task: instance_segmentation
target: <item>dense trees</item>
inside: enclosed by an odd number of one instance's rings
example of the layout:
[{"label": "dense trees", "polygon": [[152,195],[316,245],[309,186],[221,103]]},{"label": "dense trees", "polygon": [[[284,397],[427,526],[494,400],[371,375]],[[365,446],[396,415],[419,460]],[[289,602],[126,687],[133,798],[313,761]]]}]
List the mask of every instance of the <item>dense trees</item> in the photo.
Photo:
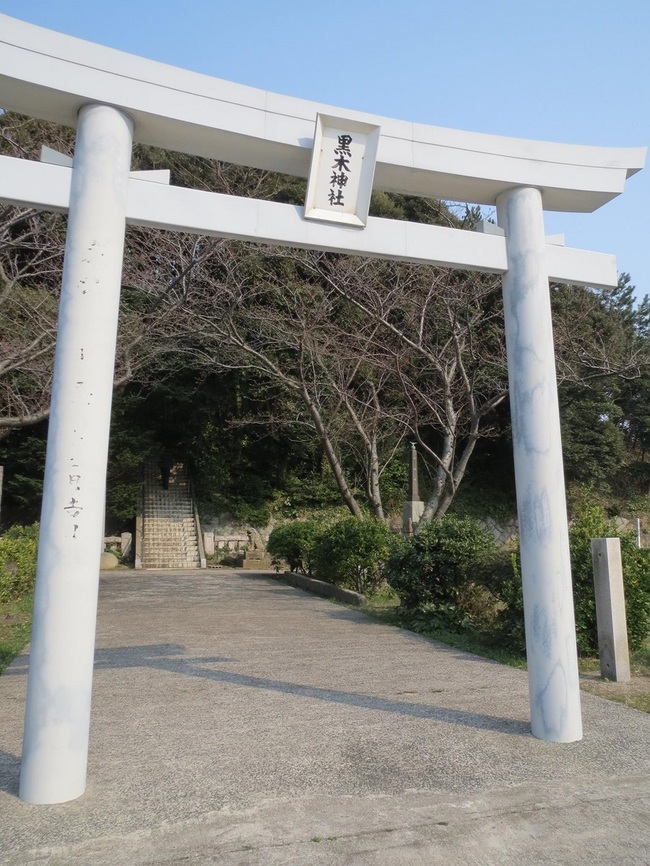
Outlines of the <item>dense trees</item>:
[{"label": "dense trees", "polygon": [[[0,358],[0,439],[13,430],[38,424],[48,417],[65,237],[66,219],[62,215],[0,205],[0,340],[2,347]],[[159,243],[159,237],[153,232],[130,231],[127,244],[114,384],[119,386],[130,380],[137,369],[143,370],[151,364],[150,351],[152,345],[146,338],[151,309],[151,285],[156,276],[150,265],[161,246],[167,255],[170,251]],[[68,155],[72,152],[73,135],[71,131],[44,122],[30,120],[6,113],[0,117],[0,154],[37,159],[42,143]],[[146,271],[148,279],[140,279]]]},{"label": "dense trees", "polygon": [[[493,436],[496,448],[508,438],[507,387],[499,279],[395,262],[379,262],[132,228],[127,233],[116,376],[117,386],[111,462],[112,511],[129,514],[139,461],[162,441],[192,457],[202,498],[214,508],[264,505],[276,491],[295,503],[308,499],[305,488],[318,489],[321,502],[337,494],[353,515],[384,519],[403,497],[405,441],[417,440],[427,476],[425,521],[441,516],[450,508],[479,443]],[[632,455],[643,461],[650,437],[648,353],[649,303],[636,304],[630,278],[624,275],[617,290],[607,293],[557,285],[552,291],[567,472],[570,478],[606,486]],[[0,437],[18,429],[0,450],[5,461],[25,448],[29,439],[19,430],[47,419],[65,224],[64,216],[4,207],[0,211]],[[135,168],[170,168],[174,184],[300,203],[304,193],[302,181],[138,146],[134,155]],[[0,148],[11,155],[34,158],[41,142],[70,153],[73,136],[66,130],[6,114],[0,117]],[[472,209],[459,217],[442,203],[381,193],[372,197],[374,214],[465,227],[478,217]]]}]

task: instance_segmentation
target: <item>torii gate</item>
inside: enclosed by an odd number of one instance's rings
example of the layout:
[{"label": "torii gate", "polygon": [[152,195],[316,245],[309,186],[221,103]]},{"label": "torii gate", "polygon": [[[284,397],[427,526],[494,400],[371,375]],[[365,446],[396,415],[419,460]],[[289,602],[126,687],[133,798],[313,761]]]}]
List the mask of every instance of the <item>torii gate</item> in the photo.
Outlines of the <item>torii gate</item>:
[{"label": "torii gate", "polygon": [[[4,108],[78,128],[73,168],[50,152],[50,165],[0,156],[0,201],[69,213],[46,464],[20,789],[20,798],[32,803],[59,803],[76,798],[85,791],[98,582],[115,347],[125,223],[270,243],[502,273],[525,612],[532,734],[547,741],[572,742],[582,738],[578,673],[558,406],[548,280],[607,288],[618,282],[614,257],[563,247],[561,239],[544,237],[543,210],[592,212],[622,192],[626,178],[644,166],[645,149],[592,148],[469,133],[346,111],[246,87],[132,56],[0,15],[0,103]],[[163,173],[130,173],[132,141],[303,177],[311,174],[306,208],[171,187]],[[374,187],[388,191],[496,206],[499,225],[480,233],[366,217],[374,170]],[[329,179],[336,148],[347,147],[353,159],[338,164],[339,174],[358,167],[348,201],[340,193],[344,184]]]}]

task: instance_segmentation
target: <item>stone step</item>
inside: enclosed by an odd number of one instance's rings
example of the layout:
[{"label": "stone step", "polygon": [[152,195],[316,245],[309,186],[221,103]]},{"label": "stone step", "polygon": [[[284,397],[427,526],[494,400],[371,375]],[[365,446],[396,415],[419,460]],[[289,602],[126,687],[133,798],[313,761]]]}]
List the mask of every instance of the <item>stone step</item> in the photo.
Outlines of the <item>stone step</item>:
[{"label": "stone step", "polygon": [[175,534],[148,532],[143,534],[143,541],[169,544],[181,542],[187,540],[195,544],[198,544],[195,535],[183,534]]},{"label": "stone step", "polygon": [[168,536],[164,538],[158,538],[154,535],[146,535],[142,540],[145,546],[150,547],[156,544],[161,544],[167,547],[195,547],[198,549],[196,538],[185,538],[181,536],[175,538],[171,538]]},{"label": "stone step", "polygon": [[149,537],[156,536],[173,538],[182,537],[188,535],[194,538],[196,534],[193,527],[188,527],[184,530],[180,528],[177,530],[166,528],[163,529],[154,527],[147,527],[143,535]]},{"label": "stone step", "polygon": [[147,519],[151,521],[156,521],[162,523],[168,523],[171,525],[178,523],[193,523],[194,517],[191,512],[176,512],[152,510],[148,515],[146,509],[144,514]]},{"label": "stone step", "polygon": [[145,553],[143,560],[146,562],[154,561],[159,562],[193,562],[198,561],[199,558],[197,553],[190,555],[186,555],[181,551],[173,551],[169,552],[159,551],[154,551]]},{"label": "stone step", "polygon": [[199,561],[192,562],[163,560],[161,561],[150,561],[144,563],[143,567],[147,569],[193,569],[201,567]]},{"label": "stone step", "polygon": [[143,541],[149,543],[153,542],[170,544],[179,543],[186,541],[197,545],[197,541],[195,537],[184,535],[164,535],[153,533],[147,533],[143,535]]},{"label": "stone step", "polygon": [[186,531],[194,532],[195,528],[194,520],[183,520],[179,519],[175,521],[169,520],[162,520],[158,518],[149,518],[148,523],[149,527],[155,531],[163,533],[167,532],[172,534]]},{"label": "stone step", "polygon": [[160,559],[146,558],[141,561],[144,568],[159,568],[163,569],[188,568],[200,568],[200,562],[198,558],[190,560],[184,559],[173,559],[170,557],[165,557]]},{"label": "stone step", "polygon": [[184,464],[175,464],[170,471],[168,489],[162,489],[160,471],[155,461],[151,461],[145,465],[143,503],[143,538],[142,563],[144,568],[200,568],[199,547],[189,482]]},{"label": "stone step", "polygon": [[190,512],[192,509],[190,495],[182,499],[168,500],[170,499],[160,500],[153,499],[151,500],[145,500],[143,504],[145,508],[168,510],[175,510],[180,509]]},{"label": "stone step", "polygon": [[195,523],[193,519],[171,519],[149,518],[145,515],[145,519],[150,527],[157,531],[173,533],[184,532],[189,532],[193,533],[195,530]]},{"label": "stone step", "polygon": [[195,526],[193,517],[173,516],[166,515],[148,516],[145,513],[145,517],[150,525],[158,526],[161,528],[168,527],[172,529],[179,527],[193,528]]}]

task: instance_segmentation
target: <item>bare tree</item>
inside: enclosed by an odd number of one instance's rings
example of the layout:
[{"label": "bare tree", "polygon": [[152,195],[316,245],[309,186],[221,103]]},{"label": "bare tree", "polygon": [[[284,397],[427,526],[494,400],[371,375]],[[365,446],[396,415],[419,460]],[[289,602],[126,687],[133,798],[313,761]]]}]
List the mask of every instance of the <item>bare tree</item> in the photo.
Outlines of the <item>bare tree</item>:
[{"label": "bare tree", "polygon": [[329,283],[377,325],[373,346],[375,360],[391,370],[400,394],[401,422],[434,464],[433,486],[420,525],[446,513],[463,478],[478,438],[490,434],[489,415],[507,396],[507,379],[499,280],[475,274],[391,263],[374,263],[325,257],[318,262]]},{"label": "bare tree", "polygon": [[[57,311],[63,263],[66,220],[62,215],[2,206],[0,216],[0,438],[17,428],[31,425],[48,418],[57,324]],[[171,350],[169,345],[156,344],[147,338],[150,332],[155,331],[162,316],[168,325],[176,310],[184,305],[198,268],[224,243],[213,239],[131,227],[127,229],[114,385],[123,385],[137,374],[141,379],[156,375],[154,354]],[[290,200],[297,180],[285,177],[136,145],[133,162],[135,168],[170,168],[174,184],[223,192]],[[19,158],[39,159],[42,144],[71,157],[74,146],[74,130],[6,112],[0,116],[0,153]]]},{"label": "bare tree", "polygon": [[[435,465],[433,489],[425,510],[425,521],[444,514],[455,495],[478,439],[491,431],[485,417],[505,398],[507,391],[499,287],[493,279],[420,267],[321,254],[259,249],[245,244],[226,244],[202,265],[180,315],[185,315],[182,342],[189,363],[220,369],[248,369],[263,373],[296,397],[293,424],[302,420],[299,405],[318,435],[344,501],[352,513],[361,517],[362,511],[349,478],[350,454],[361,469],[366,504],[374,518],[385,518],[380,481],[405,436],[414,436]],[[163,329],[164,339],[173,339],[171,331]],[[169,326],[177,328],[180,320],[176,315]]]},{"label": "bare tree", "polygon": [[[391,427],[382,413],[378,397],[384,387],[385,373],[370,370],[363,352],[368,327],[377,328],[365,317],[360,317],[353,332],[348,327],[344,308],[347,304],[333,289],[305,277],[291,257],[243,244],[227,244],[215,249],[212,259],[206,261],[182,310],[177,310],[166,323],[161,321],[161,340],[178,346],[189,364],[213,370],[247,370],[262,374],[283,389],[290,399],[282,405],[282,417],[268,418],[269,424],[298,427],[308,424],[316,432],[343,500],[352,513],[360,517],[364,514],[349,477],[351,466],[360,468],[366,502],[373,516],[383,520],[384,514],[379,485],[386,451],[392,456],[404,433],[395,423]],[[185,317],[180,338],[178,332],[181,314]]]},{"label": "bare tree", "polygon": [[[172,354],[181,363],[208,371],[255,370],[283,389],[286,399],[280,412],[265,419],[274,425],[315,430],[344,502],[354,515],[364,515],[364,503],[375,518],[385,518],[380,482],[405,437],[415,438],[433,468],[432,487],[420,526],[446,512],[459,488],[478,440],[493,433],[489,416],[508,394],[499,278],[401,263],[272,248],[140,228],[127,229],[115,384],[157,376],[157,357]],[[65,222],[61,216],[4,207],[0,219],[0,434],[45,418],[48,413]],[[623,328],[613,336],[596,323],[602,311],[593,295],[583,291],[563,294],[563,303],[556,305],[556,339],[560,379],[580,385],[614,376],[631,378],[647,367],[646,348]],[[135,164],[141,168],[171,168],[173,183],[240,195],[291,200],[299,193],[297,180],[136,145]],[[38,137],[56,148],[70,153],[73,133],[48,124],[5,115],[0,120],[0,148],[15,155],[34,158]],[[434,215],[438,221],[450,212],[439,206]],[[469,225],[477,214],[468,210],[464,219]]]}]

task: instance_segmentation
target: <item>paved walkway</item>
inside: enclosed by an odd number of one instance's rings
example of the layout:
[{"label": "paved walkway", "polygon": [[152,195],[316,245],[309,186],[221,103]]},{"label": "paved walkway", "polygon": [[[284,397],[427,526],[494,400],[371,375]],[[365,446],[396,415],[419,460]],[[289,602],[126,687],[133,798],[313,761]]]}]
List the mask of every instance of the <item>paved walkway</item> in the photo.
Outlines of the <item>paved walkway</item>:
[{"label": "paved walkway", "polygon": [[30,806],[17,799],[27,657],[16,660],[0,681],[0,864],[68,866],[219,864],[226,866],[346,866],[563,864],[650,864],[650,716],[589,695],[583,695],[584,741],[568,745],[547,744],[528,735],[527,674],[441,645],[281,584],[269,574],[210,570],[201,572],[116,572],[103,574],[101,583],[88,788],[83,798],[58,806]]}]

